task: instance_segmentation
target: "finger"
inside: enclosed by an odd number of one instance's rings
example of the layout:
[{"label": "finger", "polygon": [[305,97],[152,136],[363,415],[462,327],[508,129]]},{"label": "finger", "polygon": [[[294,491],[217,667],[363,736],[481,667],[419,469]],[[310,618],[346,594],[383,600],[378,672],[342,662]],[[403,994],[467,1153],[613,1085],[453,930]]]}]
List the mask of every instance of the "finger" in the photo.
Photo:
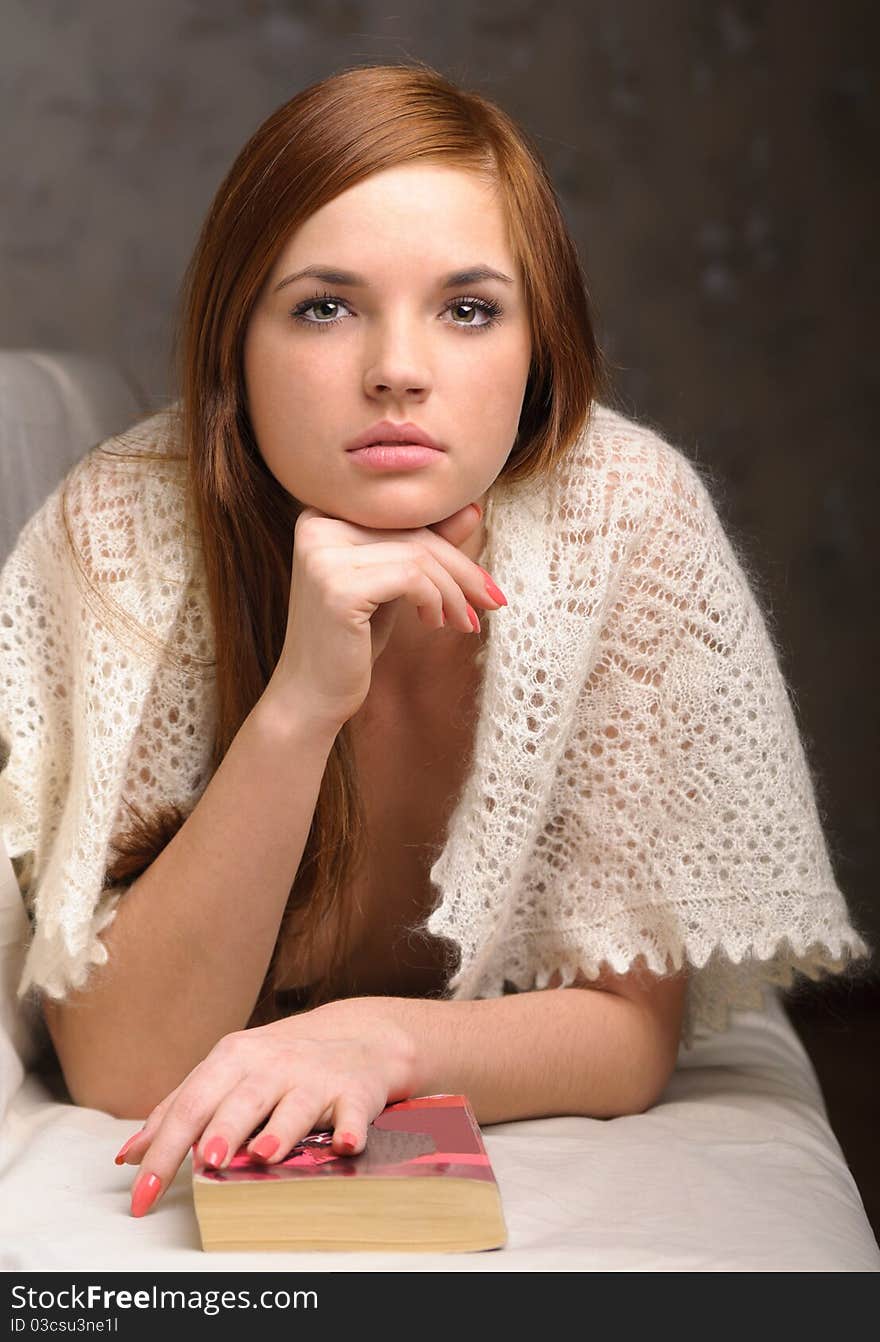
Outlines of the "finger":
[{"label": "finger", "polygon": [[141,1171],[132,1187],[131,1214],[136,1217],[144,1215],[161,1197],[171,1182],[194,1141],[208,1127],[221,1097],[226,1094],[233,1079],[226,1068],[222,1070],[215,1065],[211,1072],[204,1072],[204,1064],[199,1064],[198,1077],[191,1075],[181,1087],[168,1107],[153,1138],[141,1158]]},{"label": "finger", "polygon": [[339,1154],[348,1155],[361,1153],[366,1145],[368,1125],[372,1116],[366,1104],[359,1102],[355,1096],[347,1093],[340,1096],[334,1109],[333,1122],[333,1147]]},{"label": "finger", "polygon": [[[443,521],[413,533],[413,539],[421,539],[423,544],[448,568],[471,602],[494,609],[508,605],[507,598],[495,583],[490,574],[461,551],[460,546],[474,528],[479,518],[474,510],[480,506],[475,504]],[[432,539],[435,534],[443,544],[437,549]]]},{"label": "finger", "polygon": [[328,1104],[328,1094],[319,1092],[312,1087],[297,1087],[286,1092],[267,1119],[260,1134],[248,1144],[248,1153],[266,1163],[275,1163],[286,1159],[293,1147],[306,1136],[321,1125],[329,1109],[332,1113],[332,1101]]},{"label": "finger", "polygon": [[482,506],[475,502],[464,506],[441,520],[425,528],[392,529],[388,528],[367,528],[311,507],[303,509],[298,516],[295,533],[297,543],[302,544],[302,530],[308,531],[309,523],[314,519],[322,519],[323,523],[320,534],[322,544],[329,545],[339,542],[361,546],[373,544],[380,539],[392,539],[408,532],[414,535],[420,530],[432,530],[455,545],[460,545],[473,531],[483,514]]},{"label": "finger", "polygon": [[[495,610],[507,604],[507,598],[498,588],[489,574],[462,552],[459,546],[478,522],[475,506],[471,504],[431,526],[399,531],[361,528],[345,522],[337,522],[347,545],[358,547],[357,567],[383,566],[398,551],[395,542],[399,542],[403,559],[403,546],[411,550],[413,542],[419,544],[423,553],[431,554],[461,590],[465,602]],[[432,613],[430,620],[421,619],[439,629],[443,622],[443,611],[434,594],[427,589],[428,595],[420,598],[411,591],[404,596],[418,607],[428,606]],[[479,620],[471,618],[459,602],[458,609],[446,609],[446,619],[466,631],[479,631]],[[399,595],[399,591],[386,592],[382,586],[368,596],[373,603],[385,604]],[[348,577],[350,557],[340,557],[340,565]],[[390,577],[383,587],[400,584]]]},{"label": "finger", "polygon": [[472,503],[436,523],[430,525],[427,529],[433,531],[455,546],[459,546],[472,534],[483,515],[483,509],[478,503]]},{"label": "finger", "polygon": [[137,1164],[152,1140],[168,1108],[185,1083],[183,1082],[150,1112],[144,1126],[126,1140],[114,1158],[114,1164]]},{"label": "finger", "polygon": [[[393,593],[418,608],[420,620],[437,630],[442,626],[444,614],[448,623],[470,633],[475,627],[468,614],[469,602],[455,578],[439,559],[432,554],[429,545],[417,542],[413,544],[388,542],[368,548],[354,567],[364,598],[371,603],[382,602]],[[400,594],[400,581],[402,572],[407,576],[407,587]]]},{"label": "finger", "polygon": [[429,525],[426,529],[434,532],[455,546],[461,545],[474,531],[478,525],[483,515],[483,509],[480,504],[474,502],[462,508],[435,523]]},{"label": "finger", "polygon": [[225,1169],[248,1138],[274,1109],[284,1089],[267,1073],[253,1072],[246,1076],[225,1095],[198,1143],[198,1154],[205,1164],[216,1169]]}]

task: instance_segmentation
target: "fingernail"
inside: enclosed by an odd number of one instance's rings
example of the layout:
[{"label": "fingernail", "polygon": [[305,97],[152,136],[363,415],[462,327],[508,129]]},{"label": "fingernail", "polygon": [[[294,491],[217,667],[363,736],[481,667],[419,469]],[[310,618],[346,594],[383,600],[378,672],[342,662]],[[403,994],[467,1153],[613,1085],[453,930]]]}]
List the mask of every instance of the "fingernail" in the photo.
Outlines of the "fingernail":
[{"label": "fingernail", "polygon": [[203,1157],[205,1164],[218,1168],[222,1163],[227,1155],[228,1147],[227,1141],[221,1137],[217,1136],[212,1138],[205,1148]]},{"label": "fingernail", "polygon": [[488,574],[484,569],[480,569],[484,576],[486,589],[490,598],[505,607],[508,604],[507,599]]},{"label": "fingernail", "polygon": [[279,1147],[280,1140],[276,1137],[266,1134],[258,1138],[249,1149],[251,1153],[263,1159],[269,1159]]},{"label": "fingernail", "polygon": [[473,628],[474,632],[480,632],[480,624],[478,616],[470,604],[467,604],[467,610],[468,616]]},{"label": "fingernail", "polygon": [[153,1204],[161,1188],[161,1181],[157,1175],[152,1174],[139,1176],[133,1189],[131,1207],[131,1216],[139,1217],[145,1214]]},{"label": "fingernail", "polygon": [[118,1165],[124,1163],[124,1156],[133,1143],[139,1138],[144,1130],[143,1128],[127,1139],[114,1158],[114,1162]]},{"label": "fingernail", "polygon": [[483,510],[481,506],[475,502],[470,505],[476,512],[477,516],[478,521],[483,515]]},{"label": "fingernail", "polygon": [[354,1150],[357,1144],[357,1140],[354,1134],[347,1132],[343,1132],[340,1137],[340,1143],[344,1149],[348,1150],[349,1152]]}]

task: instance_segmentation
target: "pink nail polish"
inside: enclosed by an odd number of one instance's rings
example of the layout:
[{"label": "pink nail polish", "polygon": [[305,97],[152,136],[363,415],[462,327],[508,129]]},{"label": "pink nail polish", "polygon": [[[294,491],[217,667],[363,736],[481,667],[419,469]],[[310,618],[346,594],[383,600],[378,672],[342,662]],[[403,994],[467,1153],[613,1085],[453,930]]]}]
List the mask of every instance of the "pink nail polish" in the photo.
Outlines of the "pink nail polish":
[{"label": "pink nail polish", "polygon": [[488,573],[480,567],[480,571],[484,574],[486,590],[491,599],[503,606],[508,604],[507,599],[494,582]]},{"label": "pink nail polish", "polygon": [[251,1153],[262,1159],[269,1159],[273,1155],[280,1145],[280,1140],[276,1137],[272,1136],[268,1134],[264,1134],[256,1140],[249,1149]]},{"label": "pink nail polish", "polygon": [[204,1150],[203,1158],[205,1163],[218,1169],[226,1157],[228,1149],[228,1144],[226,1140],[221,1137],[213,1137],[208,1143]]},{"label": "pink nail polish", "polygon": [[357,1140],[354,1134],[347,1132],[343,1132],[340,1137],[340,1144],[349,1152],[353,1151],[357,1144]]},{"label": "pink nail polish", "polygon": [[479,619],[476,613],[468,602],[467,609],[468,617],[471,623],[474,632],[479,632],[480,628],[480,624]]},{"label": "pink nail polish", "polygon": [[161,1181],[157,1175],[151,1173],[147,1175],[142,1174],[136,1182],[132,1194],[131,1215],[135,1217],[143,1216],[153,1204],[161,1188]]},{"label": "pink nail polish", "polygon": [[124,1158],[126,1153],[135,1141],[142,1135],[143,1129],[141,1129],[128,1139],[122,1146],[117,1154],[114,1158],[114,1162],[118,1165],[124,1163]]}]

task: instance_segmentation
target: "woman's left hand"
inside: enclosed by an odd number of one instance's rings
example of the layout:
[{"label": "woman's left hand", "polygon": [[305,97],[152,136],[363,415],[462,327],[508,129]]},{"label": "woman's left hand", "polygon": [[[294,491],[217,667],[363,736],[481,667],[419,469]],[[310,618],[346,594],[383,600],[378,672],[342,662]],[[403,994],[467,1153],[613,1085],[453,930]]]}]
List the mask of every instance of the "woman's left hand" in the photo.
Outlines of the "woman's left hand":
[{"label": "woman's left hand", "polygon": [[[115,1163],[140,1163],[142,1168],[132,1190],[131,1215],[142,1216],[166,1190],[190,1148],[216,1168],[224,1167],[264,1120],[268,1120],[248,1145],[249,1153],[272,1164],[285,1159],[295,1144],[315,1129],[333,1129],[333,1150],[346,1156],[364,1149],[368,1125],[388,1105],[412,1094],[413,1046],[409,1034],[381,1005],[383,998],[344,998],[266,1025],[224,1035],[184,1081],[152,1110],[143,1128],[124,1144]],[[278,1139],[274,1150],[269,1151],[269,1138]]]}]

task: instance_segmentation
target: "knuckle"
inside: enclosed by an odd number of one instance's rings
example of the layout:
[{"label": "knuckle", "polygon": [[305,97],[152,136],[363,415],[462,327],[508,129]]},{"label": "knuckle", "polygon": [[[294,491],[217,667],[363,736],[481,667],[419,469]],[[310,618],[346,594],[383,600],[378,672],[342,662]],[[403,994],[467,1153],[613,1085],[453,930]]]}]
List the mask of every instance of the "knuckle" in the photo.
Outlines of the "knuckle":
[{"label": "knuckle", "polygon": [[159,1110],[153,1111],[144,1125],[142,1132],[143,1137],[149,1141],[153,1140],[170,1106],[166,1106]]},{"label": "knuckle", "polygon": [[200,1122],[205,1112],[204,1101],[199,1091],[183,1091],[175,1100],[170,1111],[174,1117],[189,1126]]},{"label": "knuckle", "polygon": [[337,1083],[334,1088],[337,1093],[337,1099],[362,1104],[366,1103],[371,1094],[372,1088],[372,1083],[368,1075],[360,1066],[352,1065],[338,1076]]},{"label": "knuckle", "polygon": [[232,1032],[221,1037],[211,1051],[212,1055],[222,1058],[239,1056],[244,1040],[244,1032]]},{"label": "knuckle", "polygon": [[304,532],[296,537],[295,546],[295,560],[300,572],[306,576],[309,581],[315,581],[316,572],[320,563],[320,550],[314,547],[310,548],[302,543],[308,534]]},{"label": "knuckle", "polygon": [[269,1086],[258,1077],[249,1077],[241,1082],[236,1089],[236,1098],[249,1108],[254,1107],[264,1111],[268,1108],[271,1097]]},{"label": "knuckle", "polygon": [[172,1102],[174,1097],[169,1098],[171,1099],[166,1098],[155,1106],[148,1115],[143,1127],[143,1132],[154,1131]]},{"label": "knuckle", "polygon": [[315,508],[305,507],[300,510],[294,526],[294,531],[295,535],[305,530],[310,529],[311,524],[317,516]]},{"label": "knuckle", "polygon": [[304,567],[310,582],[326,592],[328,596],[332,596],[335,590],[335,585],[338,581],[338,567],[331,552],[325,549],[313,549],[304,556]]},{"label": "knuckle", "polygon": [[272,1108],[273,1121],[281,1125],[298,1124],[306,1114],[311,1112],[313,1105],[313,1095],[294,1084],[288,1086],[277,1098],[277,1102]]}]

